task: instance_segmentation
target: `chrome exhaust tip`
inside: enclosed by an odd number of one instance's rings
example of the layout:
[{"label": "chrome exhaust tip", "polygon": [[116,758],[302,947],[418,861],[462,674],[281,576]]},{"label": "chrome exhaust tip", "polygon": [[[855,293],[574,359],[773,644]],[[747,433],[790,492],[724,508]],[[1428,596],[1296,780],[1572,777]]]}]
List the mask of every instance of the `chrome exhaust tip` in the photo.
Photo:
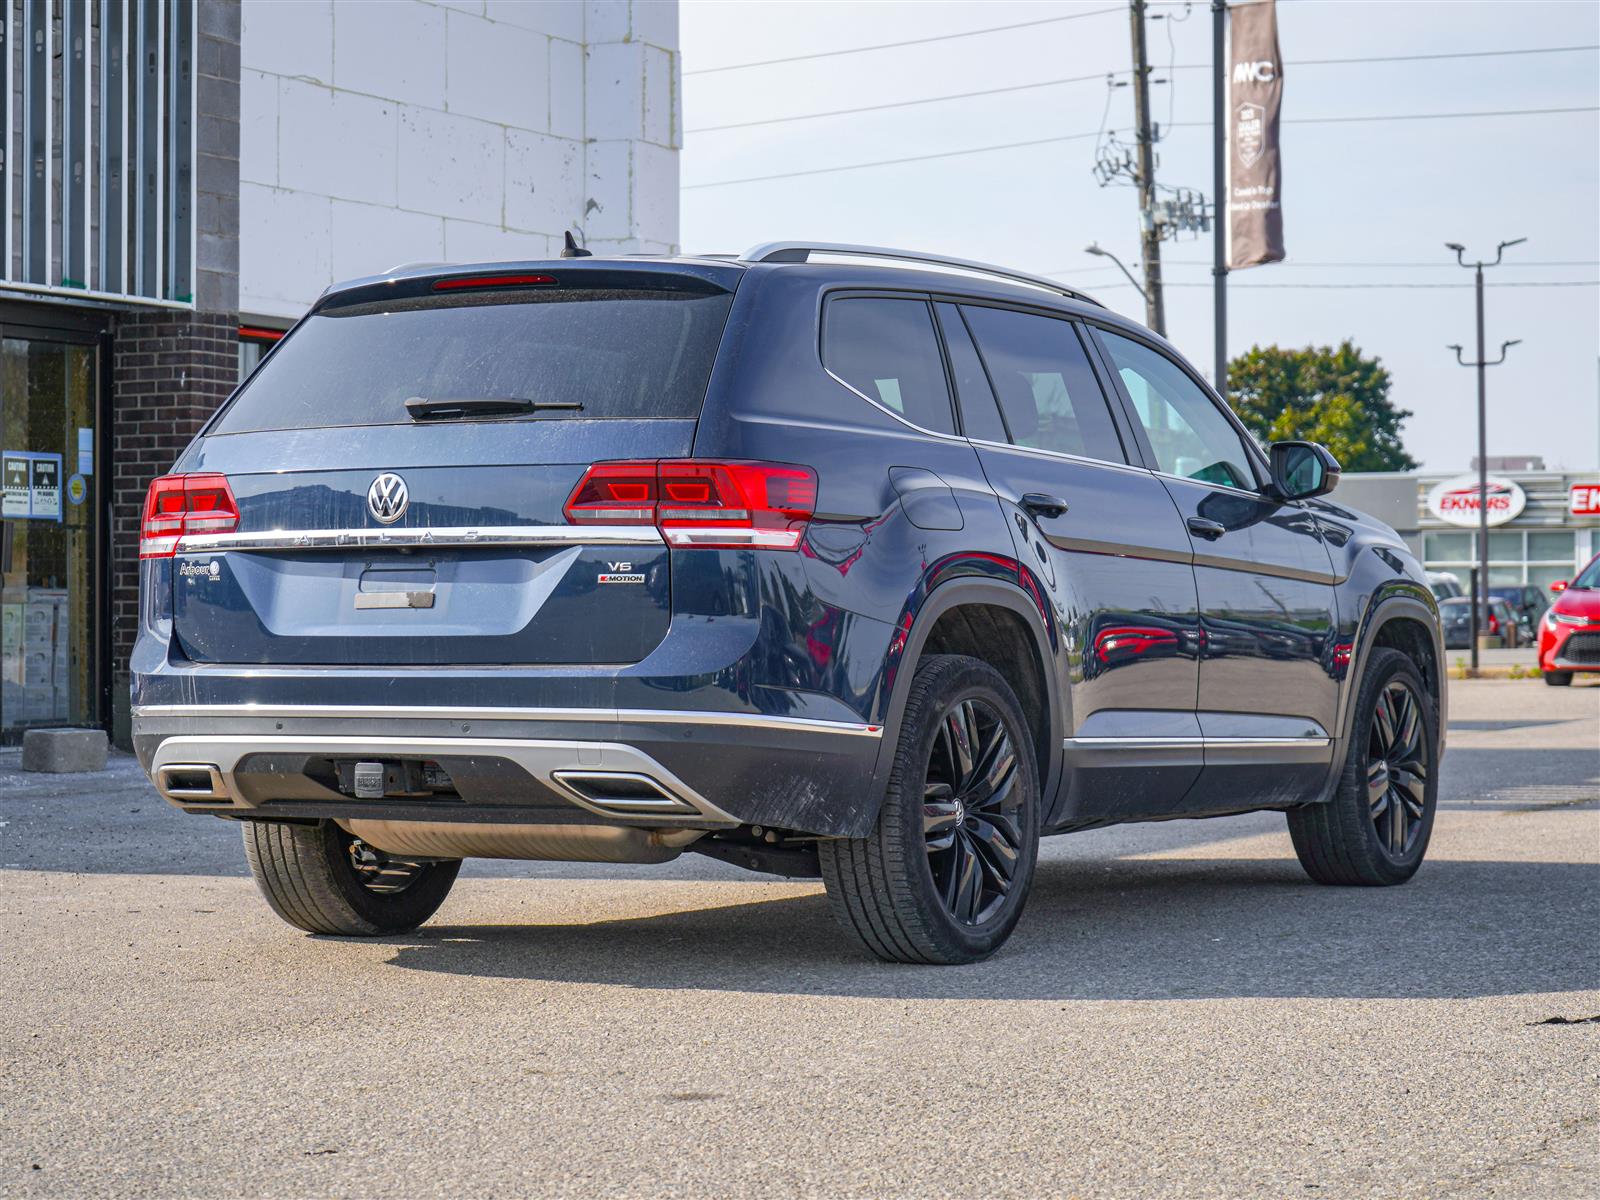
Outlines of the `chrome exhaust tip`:
[{"label": "chrome exhaust tip", "polygon": [[233,804],[233,799],[226,786],[219,768],[213,764],[174,763],[159,766],[154,774],[157,791],[166,799],[178,804],[193,805]]},{"label": "chrome exhaust tip", "polygon": [[551,779],[581,805],[602,815],[628,817],[651,816],[699,816],[701,809],[646,773],[581,769],[559,769],[551,772]]}]

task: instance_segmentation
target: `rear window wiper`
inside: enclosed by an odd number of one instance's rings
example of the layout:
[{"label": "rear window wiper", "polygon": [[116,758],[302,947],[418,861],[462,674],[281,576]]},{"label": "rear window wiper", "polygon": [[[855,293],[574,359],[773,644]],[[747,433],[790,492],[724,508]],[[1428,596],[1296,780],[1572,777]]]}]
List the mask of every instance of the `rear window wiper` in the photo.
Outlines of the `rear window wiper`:
[{"label": "rear window wiper", "polygon": [[436,420],[483,416],[513,415],[545,411],[581,411],[584,405],[575,401],[538,401],[513,397],[481,397],[432,399],[415,395],[405,401],[405,407],[413,420]]}]

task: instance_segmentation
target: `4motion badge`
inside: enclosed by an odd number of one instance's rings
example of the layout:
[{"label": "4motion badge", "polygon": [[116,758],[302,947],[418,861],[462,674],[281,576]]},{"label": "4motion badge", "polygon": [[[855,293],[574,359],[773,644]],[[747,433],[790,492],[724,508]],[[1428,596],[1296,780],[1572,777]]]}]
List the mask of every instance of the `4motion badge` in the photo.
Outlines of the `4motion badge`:
[{"label": "4motion badge", "polygon": [[608,570],[598,574],[597,579],[598,584],[643,584],[646,576],[641,572],[634,572],[632,562],[623,561],[606,563]]}]

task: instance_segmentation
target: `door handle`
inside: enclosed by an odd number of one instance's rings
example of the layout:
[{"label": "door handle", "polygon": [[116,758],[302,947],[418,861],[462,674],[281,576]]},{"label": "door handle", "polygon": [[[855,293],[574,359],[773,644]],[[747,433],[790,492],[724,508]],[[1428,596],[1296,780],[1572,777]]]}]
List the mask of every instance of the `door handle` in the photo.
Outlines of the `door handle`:
[{"label": "door handle", "polygon": [[1049,518],[1060,517],[1068,511],[1068,504],[1063,498],[1047,494],[1029,492],[1020,497],[1020,506],[1032,516]]},{"label": "door handle", "polygon": [[1189,517],[1187,521],[1187,527],[1190,533],[1205,540],[1212,541],[1216,540],[1227,532],[1226,527],[1218,522],[1200,517]]}]

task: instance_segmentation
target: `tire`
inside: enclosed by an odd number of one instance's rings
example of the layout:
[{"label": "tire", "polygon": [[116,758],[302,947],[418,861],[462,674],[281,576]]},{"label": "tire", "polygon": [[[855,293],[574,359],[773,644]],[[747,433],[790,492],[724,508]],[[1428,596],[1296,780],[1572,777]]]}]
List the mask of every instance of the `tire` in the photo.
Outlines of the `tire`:
[{"label": "tire", "polygon": [[[990,665],[969,656],[929,656],[919,664],[910,689],[884,800],[874,830],[865,838],[824,840],[818,844],[821,870],[834,918],[862,947],[887,962],[957,964],[986,959],[1007,940],[1020,918],[1034,874],[1039,834],[1040,789],[1034,742],[1021,706],[1004,678]],[[963,777],[960,746],[977,748]]]},{"label": "tire", "polygon": [[1571,671],[1547,671],[1542,672],[1543,681],[1546,685],[1554,687],[1563,687],[1568,686],[1572,683],[1573,675]]},{"label": "tire", "polygon": [[[324,820],[311,824],[248,822],[242,827],[246,858],[258,887],[274,911],[287,922],[311,933],[344,936],[379,936],[410,931],[431,917],[449,893],[460,868],[460,860],[415,861],[390,857],[362,844],[332,821]],[[368,864],[358,868],[355,859],[359,854]]]},{"label": "tire", "polygon": [[[1426,852],[1437,804],[1438,774],[1438,719],[1435,705],[1414,663],[1398,650],[1374,649],[1356,699],[1356,712],[1342,773],[1330,801],[1289,810],[1288,823],[1296,853],[1307,874],[1319,884],[1385,886],[1402,883],[1414,876]],[[1393,751],[1382,753],[1383,726],[1377,724],[1380,697],[1398,729]],[[1410,720],[1396,694],[1406,692],[1415,711],[1415,729],[1410,732]],[[1415,742],[1417,757],[1408,759],[1406,747]]]}]

